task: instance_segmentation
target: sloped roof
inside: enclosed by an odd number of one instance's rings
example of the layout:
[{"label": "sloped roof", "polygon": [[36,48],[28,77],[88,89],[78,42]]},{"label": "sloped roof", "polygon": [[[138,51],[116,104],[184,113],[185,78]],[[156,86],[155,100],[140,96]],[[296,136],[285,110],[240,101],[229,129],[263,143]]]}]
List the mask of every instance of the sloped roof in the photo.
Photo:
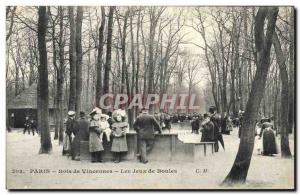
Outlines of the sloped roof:
[{"label": "sloped roof", "polygon": [[[26,89],[20,94],[18,95],[12,100],[8,102],[7,107],[9,109],[37,109],[37,84],[33,84]],[[49,96],[49,108],[54,108],[54,103],[53,98],[50,98]]]}]

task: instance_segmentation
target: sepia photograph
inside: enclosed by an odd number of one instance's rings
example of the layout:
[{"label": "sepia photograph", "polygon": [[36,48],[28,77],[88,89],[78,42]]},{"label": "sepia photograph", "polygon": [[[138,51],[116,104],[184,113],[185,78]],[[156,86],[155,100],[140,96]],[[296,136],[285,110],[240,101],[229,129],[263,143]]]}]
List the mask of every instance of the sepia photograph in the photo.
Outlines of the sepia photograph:
[{"label": "sepia photograph", "polygon": [[185,190],[296,190],[296,53],[296,11],[294,6],[176,6],[102,5],[99,1],[99,6],[55,5],[11,5],[5,7],[5,59],[5,82],[6,150],[5,159],[6,190]]}]

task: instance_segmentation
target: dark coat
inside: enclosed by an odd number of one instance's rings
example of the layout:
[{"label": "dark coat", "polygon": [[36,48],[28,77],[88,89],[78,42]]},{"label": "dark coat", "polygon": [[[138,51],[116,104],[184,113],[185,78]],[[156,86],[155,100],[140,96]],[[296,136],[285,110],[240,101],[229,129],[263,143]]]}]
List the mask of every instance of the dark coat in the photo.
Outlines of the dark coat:
[{"label": "dark coat", "polygon": [[78,132],[78,124],[76,120],[75,119],[71,119],[69,118],[66,123],[66,134],[68,134],[71,138],[72,134],[76,136],[76,135]]},{"label": "dark coat", "polygon": [[77,122],[77,126],[78,132],[77,130],[71,146],[72,150],[72,158],[74,158],[80,154],[80,141],[88,141],[89,139],[89,122],[83,118],[80,118]]},{"label": "dark coat", "polygon": [[260,135],[258,136],[262,137],[263,130],[269,127],[273,129],[274,129],[273,125],[272,124],[268,122],[264,122],[262,125],[260,133]]},{"label": "dark coat", "polygon": [[155,131],[159,131],[160,134],[161,132],[161,128],[159,124],[156,119],[152,116],[146,113],[143,113],[139,115],[136,120],[133,127],[137,132],[139,138],[142,139],[154,139],[155,135]]},{"label": "dark coat", "polygon": [[[277,146],[276,142],[276,138],[275,133],[272,128],[267,128],[267,127],[262,129],[263,134],[262,137],[263,146],[262,148],[262,152],[264,155],[277,154],[278,154]],[[270,127],[269,125],[268,127]]]},{"label": "dark coat", "polygon": [[227,129],[226,130],[227,126],[227,117],[222,117],[221,120],[221,133],[226,133]]},{"label": "dark coat", "polygon": [[197,119],[195,119],[191,122],[192,130],[199,130],[200,126],[200,121],[197,117]]},{"label": "dark coat", "polygon": [[78,121],[78,136],[81,142],[82,141],[88,141],[89,139],[89,124],[88,120],[84,119],[85,118],[80,118]]},{"label": "dark coat", "polygon": [[216,114],[215,114],[211,116],[211,122],[212,122],[214,126],[214,131],[213,129],[214,134],[214,138],[217,143],[219,136],[220,138],[221,131],[220,133],[221,128],[220,130],[221,126],[221,122],[220,118],[221,119],[220,115]]},{"label": "dark coat", "polygon": [[215,141],[214,134],[214,124],[209,120],[207,121],[206,121],[201,124],[202,128],[202,129],[201,132],[202,130],[201,142],[213,142]]}]

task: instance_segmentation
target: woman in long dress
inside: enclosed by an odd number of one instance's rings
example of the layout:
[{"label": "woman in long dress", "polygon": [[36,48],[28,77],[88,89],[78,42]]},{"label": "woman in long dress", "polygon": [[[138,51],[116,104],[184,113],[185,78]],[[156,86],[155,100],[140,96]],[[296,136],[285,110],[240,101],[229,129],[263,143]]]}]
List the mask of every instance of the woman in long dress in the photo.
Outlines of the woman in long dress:
[{"label": "woman in long dress", "polygon": [[99,121],[100,117],[96,110],[94,109],[90,114],[91,118],[89,130],[89,150],[91,154],[92,158],[92,162],[102,162],[102,151],[104,151],[103,145],[102,144],[102,140],[100,139],[100,135],[102,132],[102,131],[99,127]]},{"label": "woman in long dress", "polygon": [[264,119],[261,121],[262,125],[262,126],[260,134],[260,139],[262,139],[262,155],[269,155],[278,154],[278,150],[277,147],[275,131],[273,130],[273,126],[271,123],[270,119]]},{"label": "woman in long dress", "polygon": [[112,125],[112,131],[113,139],[112,144],[111,151],[114,152],[115,159],[114,161],[115,163],[119,163],[121,161],[121,157],[122,153],[127,152],[128,150],[127,144],[126,133],[128,125],[128,123],[122,120],[122,115],[118,113],[112,114],[115,121]]}]

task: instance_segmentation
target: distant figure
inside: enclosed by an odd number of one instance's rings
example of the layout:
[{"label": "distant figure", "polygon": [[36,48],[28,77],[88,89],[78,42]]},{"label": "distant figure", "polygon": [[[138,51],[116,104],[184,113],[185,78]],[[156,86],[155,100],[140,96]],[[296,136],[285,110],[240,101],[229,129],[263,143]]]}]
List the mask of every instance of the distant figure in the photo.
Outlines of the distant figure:
[{"label": "distant figure", "polygon": [[30,135],[30,131],[32,131],[33,137],[35,134],[34,129],[33,129],[31,121],[29,118],[29,116],[26,116],[25,119],[24,127],[23,134],[27,133],[26,132],[27,130],[29,135]]},{"label": "distant figure", "polygon": [[239,124],[238,128],[239,126],[238,132],[238,136],[240,139],[241,135],[241,129],[243,121],[244,113],[244,111],[239,111],[239,118],[238,122],[239,120],[238,126]]},{"label": "distant figure", "polygon": [[100,140],[100,135],[102,132],[99,127],[99,122],[100,116],[98,116],[102,113],[97,113],[97,109],[94,109],[90,114],[91,118],[89,130],[89,150],[91,154],[92,160],[91,162],[93,163],[98,162],[103,162],[102,159],[102,151],[104,151],[104,150],[101,138]]},{"label": "distant figure", "polygon": [[276,141],[275,131],[272,129],[274,129],[270,119],[262,119],[261,124],[262,122],[262,126],[261,131],[259,136],[262,141],[262,154],[265,155],[269,155],[278,154],[277,146]]},{"label": "distant figure", "polygon": [[30,121],[31,127],[33,132],[36,132],[38,135],[39,133],[37,129],[37,121],[32,118]]},{"label": "distant figure", "polygon": [[192,129],[192,133],[199,134],[200,122],[200,121],[199,117],[195,116],[194,116],[192,121],[191,124]]},{"label": "distant figure", "polygon": [[127,152],[128,150],[126,136],[126,132],[128,125],[128,123],[124,121],[122,121],[122,116],[118,113],[117,113],[113,115],[113,118],[115,122],[112,125],[112,131],[113,139],[111,149],[112,152],[114,152],[115,159],[114,160],[115,163],[119,163],[121,161],[121,157],[122,153]]},{"label": "distant figure", "polygon": [[136,130],[138,137],[139,143],[139,154],[137,155],[141,163],[146,163],[148,162],[147,157],[147,153],[149,153],[152,149],[154,144],[155,132],[157,130],[160,134],[161,132],[161,128],[159,124],[155,118],[147,112],[149,111],[144,108],[142,110],[142,114],[139,115],[136,120],[134,124],[134,129]]},{"label": "distant figure", "polygon": [[15,126],[15,119],[14,114],[13,112],[10,116],[9,121],[9,126],[10,128],[14,128]]},{"label": "distant figure", "polygon": [[204,114],[204,118],[202,123],[201,124],[201,130],[200,130],[202,133],[201,138],[201,142],[213,142],[215,141],[214,136],[214,125],[212,121],[210,119],[208,115],[209,114]]},{"label": "distant figure", "polygon": [[85,113],[81,111],[79,115],[79,118],[77,122],[77,127],[75,127],[79,130],[74,134],[75,136],[72,143],[72,159],[77,161],[80,160],[80,142],[83,141],[88,141],[89,137],[89,123],[85,118]]},{"label": "distant figure", "polygon": [[170,115],[169,114],[164,112],[163,115],[163,120],[162,118],[164,125],[164,129],[170,130],[171,128],[171,120],[172,120]]},{"label": "distant figure", "polygon": [[155,112],[154,115],[155,118],[159,124],[163,127],[163,125],[162,114],[157,112]]},{"label": "distant figure", "polygon": [[174,113],[172,117],[172,123],[178,123],[178,114]]}]

